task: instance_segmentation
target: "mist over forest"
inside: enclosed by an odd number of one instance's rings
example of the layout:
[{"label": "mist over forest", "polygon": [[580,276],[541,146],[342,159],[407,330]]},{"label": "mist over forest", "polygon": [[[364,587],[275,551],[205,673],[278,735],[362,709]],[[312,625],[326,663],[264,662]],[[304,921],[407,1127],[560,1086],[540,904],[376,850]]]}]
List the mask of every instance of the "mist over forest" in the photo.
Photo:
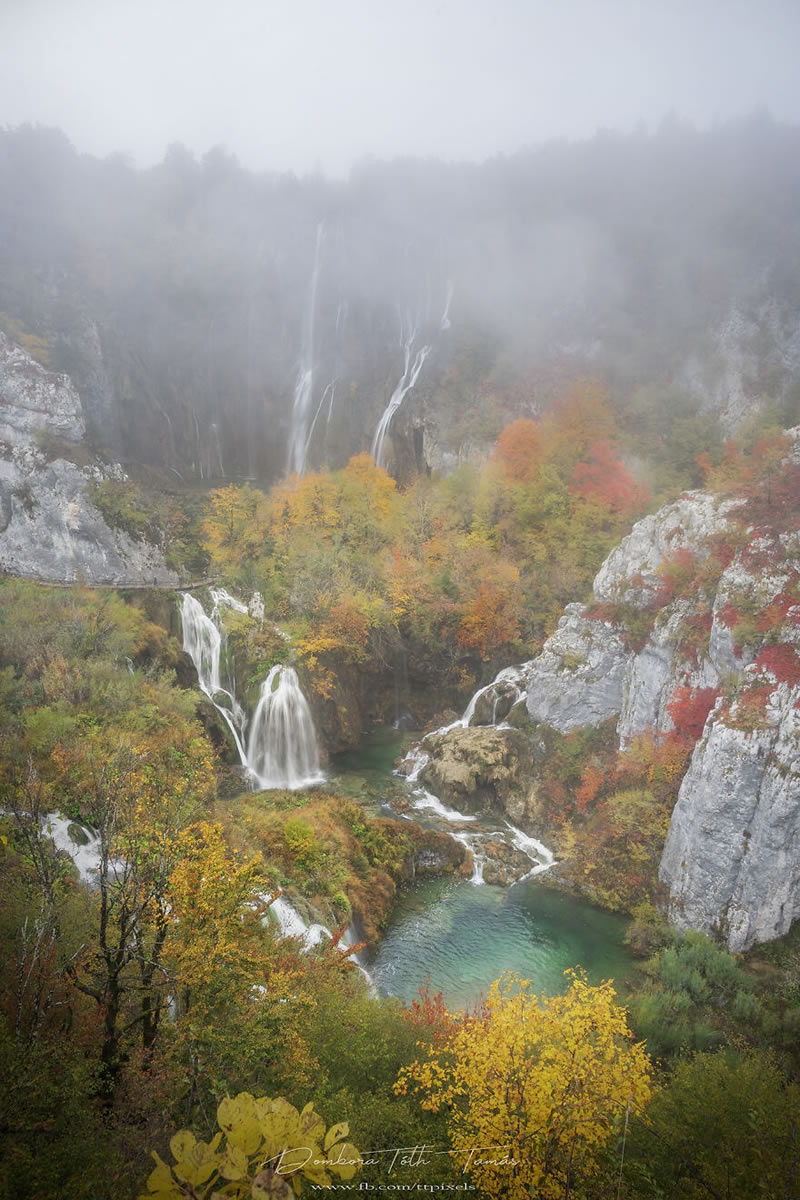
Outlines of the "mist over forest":
[{"label": "mist over forest", "polygon": [[[390,449],[398,476],[454,464],[485,452],[509,419],[545,411],[566,382],[588,372],[602,377],[629,402],[715,412],[734,425],[746,405],[764,396],[795,411],[800,354],[795,318],[800,304],[800,131],[760,113],[702,131],[670,118],[653,134],[602,132],[584,142],[559,141],[485,162],[446,165],[434,160],[364,160],[342,181],[247,170],[221,148],[198,158],[175,143],[158,166],[138,170],[116,154],[102,160],[79,154],[58,130],[23,126],[0,134],[0,312],[49,348],[50,368],[70,373],[80,392],[94,443],[127,462],[145,462],[183,477],[275,480],[287,470],[292,405],[305,355],[311,370],[308,465],[342,466],[352,454],[369,448],[382,413],[403,372],[405,346],[431,348],[418,379],[392,424]],[[309,348],[309,296],[316,269],[317,283]]]},{"label": "mist over forest", "polygon": [[[0,13],[0,169],[0,1041],[0,1200],[284,1200],[332,1189],[462,1191],[490,1200],[797,1200],[800,1165],[800,124],[793,47],[798,15],[787,0],[637,3],[411,0],[398,8],[365,0],[298,0],[282,5],[34,0]],[[331,172],[284,169],[319,158]]]}]

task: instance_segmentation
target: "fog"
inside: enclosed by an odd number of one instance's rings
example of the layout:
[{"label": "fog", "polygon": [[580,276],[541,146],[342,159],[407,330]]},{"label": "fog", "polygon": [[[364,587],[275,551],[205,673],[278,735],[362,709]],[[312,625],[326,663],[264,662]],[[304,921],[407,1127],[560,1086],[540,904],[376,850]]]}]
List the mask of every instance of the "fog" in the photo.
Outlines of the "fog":
[{"label": "fog", "polygon": [[703,126],[765,106],[777,119],[800,119],[800,91],[795,61],[800,32],[800,5],[790,0],[674,0],[659,4],[635,0],[573,0],[557,6],[546,0],[356,0],[237,0],[226,5],[198,0],[3,0],[0,13],[0,122],[12,126],[27,122],[61,127],[80,150],[102,156],[121,151],[143,166],[160,161],[168,144],[181,141],[198,155],[222,145],[248,167],[341,175],[365,155],[477,160],[557,138],[586,138],[602,127],[624,131],[656,127],[669,111]]}]

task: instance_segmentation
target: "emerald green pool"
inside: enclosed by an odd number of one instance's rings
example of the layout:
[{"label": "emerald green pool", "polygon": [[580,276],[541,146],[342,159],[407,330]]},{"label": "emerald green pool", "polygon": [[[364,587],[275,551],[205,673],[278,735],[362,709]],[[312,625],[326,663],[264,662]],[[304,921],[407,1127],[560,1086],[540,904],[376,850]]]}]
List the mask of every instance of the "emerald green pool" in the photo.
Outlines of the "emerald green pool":
[{"label": "emerald green pool", "polygon": [[[446,1005],[452,1009],[471,1006],[504,971],[511,970],[532,981],[535,992],[557,993],[565,989],[565,971],[578,965],[585,969],[591,982],[614,978],[618,993],[624,994],[632,971],[632,958],[624,943],[625,919],[552,889],[535,876],[507,889],[446,878],[423,881],[401,892],[377,956],[367,967],[380,993],[397,996],[410,1004],[427,981],[433,992],[442,991]],[[394,761],[403,749],[404,735],[383,730],[356,752],[338,759],[332,781],[372,807],[390,799],[406,786],[391,773]],[[428,813],[421,815],[426,825],[430,824]]]},{"label": "emerald green pool", "polygon": [[509,969],[532,981],[534,990],[551,994],[565,990],[564,970],[580,964],[593,984],[612,977],[622,994],[633,963],[623,940],[625,920],[544,886],[534,878],[506,889],[441,879],[421,883],[403,893],[377,957],[368,969],[381,994],[398,996],[408,1003],[416,998],[418,988],[429,979],[432,992],[442,991],[446,1005],[452,1009],[471,1006],[500,974]]}]

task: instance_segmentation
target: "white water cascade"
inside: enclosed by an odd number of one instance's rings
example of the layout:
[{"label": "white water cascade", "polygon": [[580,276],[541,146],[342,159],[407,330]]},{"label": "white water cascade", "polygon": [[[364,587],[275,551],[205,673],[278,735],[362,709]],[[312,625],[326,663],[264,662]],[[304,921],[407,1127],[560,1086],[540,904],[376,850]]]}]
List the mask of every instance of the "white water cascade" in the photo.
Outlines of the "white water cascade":
[{"label": "white water cascade", "polygon": [[[429,737],[440,736],[458,728],[468,728],[473,720],[479,700],[494,690],[491,725],[497,729],[509,728],[507,724],[497,723],[497,709],[501,698],[510,699],[512,708],[524,695],[531,661],[502,669],[492,682],[478,689],[471,698],[462,716],[457,720],[426,735],[419,744],[410,749],[404,761],[406,779],[412,790],[414,810],[427,811],[449,825],[459,826],[478,821],[477,817],[448,807],[419,783],[420,774],[431,758],[425,744]],[[479,824],[472,830],[457,829],[448,830],[454,838],[467,847],[473,855],[473,872],[470,882],[477,886],[484,883],[483,871],[488,858],[482,848],[483,840],[494,837],[504,840],[527,857],[531,863],[531,868],[522,878],[526,879],[550,869],[556,861],[551,851],[542,843],[528,835],[506,820],[504,830],[488,830]]]},{"label": "white water cascade", "polygon": [[[214,605],[211,618],[206,615],[199,601],[188,592],[183,593],[181,611],[183,631],[183,649],[190,655],[197,671],[199,685],[228,725],[235,742],[242,766],[248,766],[247,758],[243,742],[244,712],[236,700],[234,692],[223,688],[220,678],[220,667],[223,643],[223,632],[215,622],[214,615],[219,621],[219,609],[225,606],[227,600],[233,601],[233,607],[239,603],[221,589],[212,590]],[[221,704],[216,701],[221,696],[227,697],[230,707]]]},{"label": "white water cascade", "polygon": [[415,354],[412,363],[412,354],[417,331],[416,324],[409,331],[403,342],[404,358],[404,367],[403,374],[395,389],[379,422],[372,444],[371,453],[378,467],[384,467],[384,443],[391,421],[406,395],[415,385],[424,364],[431,350],[429,345],[422,346]]},{"label": "white water cascade", "polygon": [[274,666],[262,686],[260,698],[247,733],[247,714],[236,698],[234,683],[227,690],[221,683],[220,667],[224,642],[224,628],[221,622],[221,610],[227,607],[246,614],[247,608],[223,589],[211,588],[213,606],[211,617],[207,616],[198,600],[186,591],[182,598],[183,647],[194,662],[200,686],[231,730],[241,762],[253,790],[276,788],[298,789],[324,781],[312,717],[295,672],[290,666]]},{"label": "white water cascade", "polygon": [[294,392],[289,439],[287,474],[295,473],[302,476],[305,472],[311,432],[308,427],[309,418],[313,395],[314,375],[314,332],[317,290],[320,270],[321,248],[324,236],[324,227],[321,222],[317,228],[315,253],[304,322],[302,352]]},{"label": "white water cascade", "polygon": [[285,787],[293,789],[305,787],[325,780],[320,768],[315,731],[308,703],[302,693],[296,673],[291,667],[278,665],[272,668],[262,686],[261,695],[252,720],[247,746],[247,765],[258,789]]}]

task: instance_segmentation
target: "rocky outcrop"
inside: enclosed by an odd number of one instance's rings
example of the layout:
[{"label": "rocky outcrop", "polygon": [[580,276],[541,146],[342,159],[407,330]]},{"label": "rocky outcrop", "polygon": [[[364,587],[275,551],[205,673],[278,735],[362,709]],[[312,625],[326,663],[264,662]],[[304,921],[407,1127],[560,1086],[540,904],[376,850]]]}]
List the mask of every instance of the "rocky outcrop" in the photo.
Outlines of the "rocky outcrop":
[{"label": "rocky outcrop", "polygon": [[[0,333],[0,569],[13,574],[55,582],[117,585],[148,584],[177,585],[178,575],[167,568],[160,550],[146,542],[135,540],[123,531],[110,529],[87,491],[92,481],[125,478],[120,466],[97,462],[82,444],[85,428],[80,398],[66,375],[52,374]],[[69,459],[70,453],[84,465]]]},{"label": "rocky outcrop", "polygon": [[[722,935],[733,952],[785,934],[800,913],[800,534],[782,513],[782,526],[748,531],[734,504],[696,491],[639,522],[605,561],[595,580],[593,605],[570,605],[538,658],[516,670],[527,682],[528,731],[473,723],[495,720],[508,672],[478,695],[460,722],[425,738],[427,760],[416,776],[447,804],[464,811],[495,808],[518,825],[543,835],[537,768],[552,735],[617,718],[617,738],[622,749],[644,731],[666,734],[672,729],[671,701],[703,691],[712,707],[682,783],[659,872],[670,893],[670,913],[676,925]],[[490,853],[502,880],[515,866]]]},{"label": "rocky outcrop", "polygon": [[731,951],[743,951],[757,942],[768,941],[787,933],[800,911],[800,689],[780,686],[772,693],[759,728],[749,729],[745,715],[746,695],[741,696],[726,714],[720,701],[693,756],[673,814],[659,873],[671,892],[670,916],[678,926],[723,935]]},{"label": "rocky outcrop", "polygon": [[[677,652],[692,605],[679,598],[665,601],[663,567],[683,554],[701,560],[708,555],[712,538],[725,532],[732,501],[720,501],[706,493],[694,492],[642,519],[605,560],[593,583],[594,606],[568,605],[556,631],[529,669],[527,708],[531,719],[563,732],[618,716],[618,734],[621,747],[647,728],[668,731],[672,725],[667,706],[677,686],[702,687],[717,685],[719,670],[708,658],[694,664],[681,659]],[[641,627],[632,634],[619,610],[628,609],[629,624],[648,627],[643,645],[636,647]]]},{"label": "rocky outcrop", "polygon": [[507,799],[529,789],[534,757],[529,739],[517,730],[488,727],[457,727],[448,731],[428,735],[424,742],[429,758],[416,777],[447,805],[460,810],[504,810]]},{"label": "rocky outcrop", "polygon": [[619,713],[622,704],[624,680],[628,655],[619,632],[610,622],[587,619],[580,604],[572,604],[567,607],[556,631],[532,665],[528,683],[527,709],[532,720],[546,724],[563,733],[580,726],[599,723]]}]

